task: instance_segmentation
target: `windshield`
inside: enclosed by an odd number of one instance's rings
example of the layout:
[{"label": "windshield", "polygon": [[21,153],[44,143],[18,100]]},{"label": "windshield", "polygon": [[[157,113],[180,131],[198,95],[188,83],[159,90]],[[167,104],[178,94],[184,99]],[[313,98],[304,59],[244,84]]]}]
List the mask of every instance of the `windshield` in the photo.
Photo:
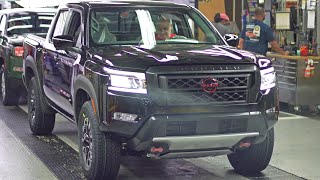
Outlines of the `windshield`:
[{"label": "windshield", "polygon": [[185,8],[178,8],[155,7],[151,8],[127,8],[99,9],[94,9],[91,11],[90,22],[90,46],[100,46],[114,44],[132,44],[143,45],[149,47],[151,47],[157,44],[211,44],[220,45],[224,43],[222,41],[215,31],[210,28],[206,22],[193,10]]},{"label": "windshield", "polygon": [[10,14],[8,21],[7,35],[10,36],[17,35],[21,35],[27,33],[42,33],[46,34],[49,28],[49,27],[54,15],[54,13],[44,13],[24,12],[20,13]]}]

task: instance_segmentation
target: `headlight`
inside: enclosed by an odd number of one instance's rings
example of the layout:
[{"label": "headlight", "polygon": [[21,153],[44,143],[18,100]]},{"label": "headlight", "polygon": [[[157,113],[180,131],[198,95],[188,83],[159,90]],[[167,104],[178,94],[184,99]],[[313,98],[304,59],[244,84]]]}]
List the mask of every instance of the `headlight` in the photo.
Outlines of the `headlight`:
[{"label": "headlight", "polygon": [[273,67],[268,68],[263,70],[260,70],[261,77],[261,81],[260,90],[269,90],[274,87],[275,87],[276,83],[276,75]]},{"label": "headlight", "polygon": [[127,92],[145,94],[147,94],[146,85],[146,78],[144,73],[133,72],[114,70],[115,69],[104,68],[104,69],[110,76],[110,85],[108,89],[116,91]]}]

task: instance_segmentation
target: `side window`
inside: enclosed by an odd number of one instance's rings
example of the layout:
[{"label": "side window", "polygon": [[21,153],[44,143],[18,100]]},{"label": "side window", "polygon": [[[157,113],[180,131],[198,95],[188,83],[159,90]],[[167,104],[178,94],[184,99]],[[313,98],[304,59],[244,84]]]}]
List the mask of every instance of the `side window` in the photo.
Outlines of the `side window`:
[{"label": "side window", "polygon": [[53,34],[51,38],[59,35],[63,35],[64,30],[66,23],[68,15],[68,11],[60,11],[59,15],[58,16],[57,23],[56,21],[55,28]]},{"label": "side window", "polygon": [[193,19],[192,16],[185,15],[186,22],[185,22],[188,27],[188,33],[191,34],[192,38],[199,41],[200,42],[205,42],[210,41],[208,42],[213,42],[217,43],[219,40],[215,34],[210,33],[211,31],[208,26],[203,23],[196,23],[199,22],[204,22],[200,20],[198,16],[195,16],[196,19]]},{"label": "side window", "polygon": [[69,35],[73,37],[74,37],[75,45],[76,47],[80,47],[81,45],[81,35],[80,37],[81,29],[81,16],[79,12],[75,11],[70,11],[70,12],[68,16],[68,21],[66,25],[66,28],[64,33],[65,35]]},{"label": "side window", "polygon": [[193,38],[192,33],[192,31],[188,23],[187,17],[186,17],[187,15],[184,16],[178,15],[175,18],[173,15],[172,21],[171,19],[173,28],[175,34],[180,35],[178,36],[183,36],[191,39]]},{"label": "side window", "polygon": [[60,35],[68,35],[74,37],[75,42],[75,46],[80,47],[81,45],[81,35],[80,37],[81,29],[81,16],[79,12],[71,10],[72,11],[62,11],[59,15],[55,28],[53,35],[53,37]]},{"label": "side window", "polygon": [[3,14],[0,18],[1,18],[0,27],[0,32],[2,36],[3,34],[5,29],[6,21],[6,16],[4,15]]}]

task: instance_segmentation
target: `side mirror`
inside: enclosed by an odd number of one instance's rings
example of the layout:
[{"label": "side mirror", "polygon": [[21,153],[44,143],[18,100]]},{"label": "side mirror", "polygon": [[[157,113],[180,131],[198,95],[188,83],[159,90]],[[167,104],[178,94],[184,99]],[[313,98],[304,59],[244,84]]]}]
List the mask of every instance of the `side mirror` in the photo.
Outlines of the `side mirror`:
[{"label": "side mirror", "polygon": [[58,50],[67,50],[69,48],[74,46],[74,38],[72,36],[66,35],[61,35],[53,37],[53,44],[56,48]]},{"label": "side mirror", "polygon": [[237,46],[238,42],[239,39],[237,35],[231,34],[226,34],[225,33],[224,38],[228,44],[229,45],[235,47]]}]

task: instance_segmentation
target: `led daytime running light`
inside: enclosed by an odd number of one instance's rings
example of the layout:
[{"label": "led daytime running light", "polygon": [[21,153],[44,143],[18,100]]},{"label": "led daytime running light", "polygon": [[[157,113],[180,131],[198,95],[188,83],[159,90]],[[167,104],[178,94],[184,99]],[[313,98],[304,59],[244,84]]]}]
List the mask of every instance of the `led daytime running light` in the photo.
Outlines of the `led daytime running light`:
[{"label": "led daytime running light", "polygon": [[[275,87],[276,83],[276,74],[273,67],[270,67],[270,68],[262,70],[260,70],[261,77],[261,81],[260,90],[270,90],[271,88]],[[268,92],[270,91],[266,91]]]},{"label": "led daytime running light", "polygon": [[110,73],[110,83],[109,90],[134,93],[146,94],[147,93],[146,86],[146,78],[144,73],[133,72],[125,71],[121,71],[107,68],[103,68],[109,75]]}]

